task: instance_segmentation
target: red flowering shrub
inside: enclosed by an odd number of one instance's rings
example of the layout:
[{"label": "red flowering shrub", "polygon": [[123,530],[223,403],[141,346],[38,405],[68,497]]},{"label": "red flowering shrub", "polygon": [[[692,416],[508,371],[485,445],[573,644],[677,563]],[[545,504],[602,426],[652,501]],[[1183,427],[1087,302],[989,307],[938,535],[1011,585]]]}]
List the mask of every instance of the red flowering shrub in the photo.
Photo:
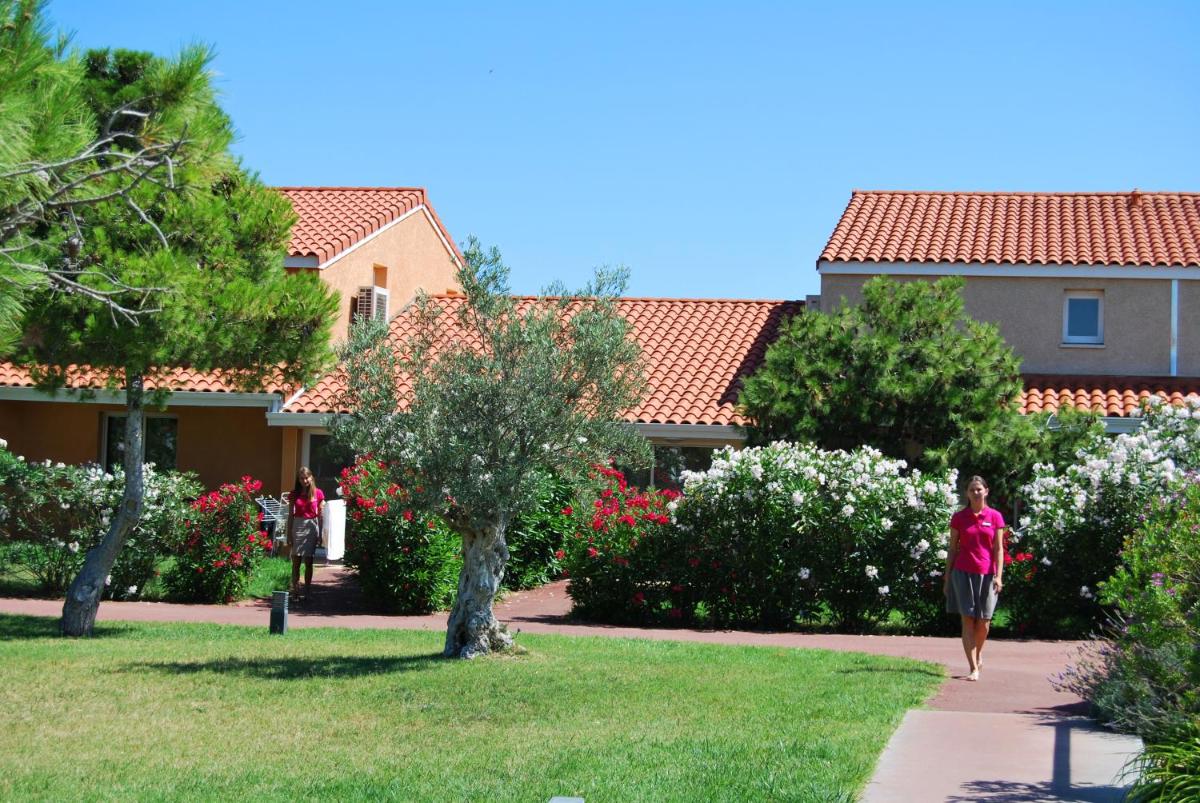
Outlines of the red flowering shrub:
[{"label": "red flowering shrub", "polygon": [[174,565],[164,576],[164,583],[172,597],[186,601],[210,603],[231,602],[245,595],[245,590],[256,565],[271,546],[270,536],[262,527],[262,515],[253,499],[261,492],[262,482],[245,475],[239,484],[229,483],[200,497],[192,503],[189,520],[185,521],[186,536]]},{"label": "red flowering shrub", "polygon": [[455,594],[461,562],[460,539],[436,518],[409,506],[411,491],[392,480],[386,465],[372,458],[361,458],[342,472],[339,488],[347,504],[347,527],[345,564],[356,571],[364,594],[375,606],[391,612],[408,614],[423,613],[448,608]]},{"label": "red flowering shrub", "polygon": [[680,495],[670,490],[644,492],[628,485],[622,473],[610,468],[596,468],[599,485],[591,502],[571,513],[576,528],[566,539],[563,562],[571,582],[569,588],[576,612],[586,617],[607,621],[638,622],[678,619],[681,612],[667,578],[667,534],[672,526],[666,506]]}]

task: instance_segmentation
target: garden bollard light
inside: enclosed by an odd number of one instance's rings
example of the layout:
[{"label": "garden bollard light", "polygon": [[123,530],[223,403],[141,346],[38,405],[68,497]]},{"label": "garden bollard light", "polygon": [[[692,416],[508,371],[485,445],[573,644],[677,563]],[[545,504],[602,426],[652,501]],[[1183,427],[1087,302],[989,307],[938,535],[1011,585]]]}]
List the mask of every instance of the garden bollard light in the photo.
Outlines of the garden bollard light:
[{"label": "garden bollard light", "polygon": [[272,595],[272,600],[270,614],[270,634],[285,634],[287,630],[288,606],[288,600],[289,594],[285,591],[275,591]]}]

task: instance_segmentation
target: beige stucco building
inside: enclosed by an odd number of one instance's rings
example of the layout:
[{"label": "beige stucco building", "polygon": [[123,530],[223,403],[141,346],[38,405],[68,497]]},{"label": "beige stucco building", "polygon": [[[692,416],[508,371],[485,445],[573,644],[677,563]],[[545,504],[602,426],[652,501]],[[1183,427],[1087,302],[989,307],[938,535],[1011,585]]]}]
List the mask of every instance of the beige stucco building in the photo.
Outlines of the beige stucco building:
[{"label": "beige stucco building", "polygon": [[[821,277],[820,310],[825,311],[860,302],[862,285],[873,276],[886,275],[902,281],[934,280],[949,275],[964,277],[963,303],[970,317],[994,323],[1021,360],[1028,387],[1038,388],[1037,403],[1025,405],[1031,409],[1053,409],[1060,394],[1066,403],[1098,410],[1111,419],[1128,417],[1139,398],[1154,392],[1167,397],[1200,389],[1200,193],[979,193],[856,191],[817,263]],[[1041,392],[1051,387],[1055,400],[1043,405]]]},{"label": "beige stucco building", "polygon": [[[314,271],[341,295],[333,333],[335,341],[345,339],[353,315],[362,312],[391,321],[420,290],[439,294],[458,287],[455,273],[462,257],[421,188],[351,188],[292,187],[279,189],[290,200],[298,217],[284,264],[291,271]],[[248,474],[264,480],[264,490],[276,494],[290,486],[301,462],[322,457],[303,425],[268,425],[268,416],[304,389],[271,387],[257,393],[243,393],[217,375],[178,369],[161,379],[171,390],[164,408],[150,412],[147,431],[147,459],[196,473],[203,484],[211,488]],[[0,434],[12,451],[31,460],[119,463],[120,436],[124,420],[124,393],[101,390],[85,401],[72,394],[46,395],[34,389],[28,370],[0,362]],[[73,387],[103,386],[102,377],[78,377]]]}]

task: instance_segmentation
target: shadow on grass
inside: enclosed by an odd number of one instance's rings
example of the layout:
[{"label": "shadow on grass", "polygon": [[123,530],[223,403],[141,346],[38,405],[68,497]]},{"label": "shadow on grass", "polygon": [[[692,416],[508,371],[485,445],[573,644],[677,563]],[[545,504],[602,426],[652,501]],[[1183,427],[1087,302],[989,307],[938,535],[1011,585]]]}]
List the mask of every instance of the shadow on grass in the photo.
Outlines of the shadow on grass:
[{"label": "shadow on grass", "polygon": [[[53,617],[0,614],[0,641],[14,641],[61,637],[59,618]],[[102,638],[125,635],[135,629],[118,623],[102,622],[97,624],[92,638]]]},{"label": "shadow on grass", "polygon": [[275,680],[295,680],[323,677],[349,678],[433,669],[452,663],[440,653],[390,657],[333,656],[318,658],[272,658],[250,659],[232,658],[198,662],[144,662],[125,665],[122,671],[147,671],[181,675],[204,674],[230,675]]},{"label": "shadow on grass", "polygon": [[924,667],[904,667],[883,665],[885,666],[868,666],[845,668],[836,670],[836,674],[850,675],[857,674],[875,674],[879,673],[894,674],[924,675],[939,678],[945,677],[944,672],[939,669]]}]

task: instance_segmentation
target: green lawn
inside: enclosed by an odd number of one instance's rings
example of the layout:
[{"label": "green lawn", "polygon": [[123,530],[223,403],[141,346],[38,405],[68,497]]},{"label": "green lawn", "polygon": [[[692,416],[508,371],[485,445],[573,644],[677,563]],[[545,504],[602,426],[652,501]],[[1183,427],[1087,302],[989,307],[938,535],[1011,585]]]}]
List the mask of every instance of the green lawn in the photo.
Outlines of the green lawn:
[{"label": "green lawn", "polygon": [[[269,597],[274,590],[287,590],[290,584],[291,568],[291,559],[287,557],[269,557],[260,561],[251,578],[246,593],[247,597]],[[0,597],[35,597],[44,596],[35,577],[25,568],[7,559],[4,550],[0,546]],[[165,601],[169,598],[160,578],[155,576],[142,590],[141,601]],[[159,562],[157,569],[163,573],[172,565],[174,558],[168,557]]]},{"label": "green lawn", "polygon": [[546,800],[555,795],[577,795],[592,801],[673,800],[853,800],[905,710],[924,701],[941,681],[942,669],[913,661],[828,652],[521,634],[525,655],[460,662],[439,659],[442,633],[308,629],[273,638],[264,630],[212,625],[100,623],[92,640],[66,641],[54,635],[54,620],[0,615],[0,798],[25,800],[158,799],[239,799]]}]

